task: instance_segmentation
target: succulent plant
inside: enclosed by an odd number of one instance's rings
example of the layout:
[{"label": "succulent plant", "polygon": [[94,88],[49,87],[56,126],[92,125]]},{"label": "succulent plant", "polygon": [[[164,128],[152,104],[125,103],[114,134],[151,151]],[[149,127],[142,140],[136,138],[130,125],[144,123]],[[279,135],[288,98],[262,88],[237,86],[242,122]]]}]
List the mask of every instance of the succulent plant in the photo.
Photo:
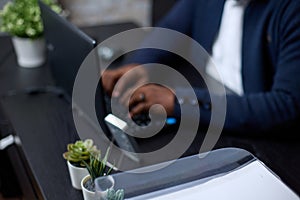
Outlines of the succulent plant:
[{"label": "succulent plant", "polygon": [[106,200],[123,200],[124,198],[124,190],[122,189],[115,190],[113,189],[108,189],[107,191]]},{"label": "succulent plant", "polygon": [[109,168],[107,166],[107,161],[110,150],[110,148],[108,148],[104,157],[102,158],[101,156],[101,152],[99,151],[92,152],[90,155],[90,159],[89,162],[83,161],[83,162],[87,168],[88,171],[92,179],[92,182],[94,182],[96,178],[97,178],[101,176],[109,175],[111,172],[113,168],[113,166]]},{"label": "succulent plant", "polygon": [[98,150],[97,150],[96,146],[93,145],[93,140],[89,139],[84,140],[86,141],[79,140],[74,143],[68,144],[67,147],[68,152],[63,153],[63,157],[70,162],[75,165],[78,165],[83,167],[85,166],[84,161],[88,162],[90,158],[91,153],[96,153],[100,151]]}]

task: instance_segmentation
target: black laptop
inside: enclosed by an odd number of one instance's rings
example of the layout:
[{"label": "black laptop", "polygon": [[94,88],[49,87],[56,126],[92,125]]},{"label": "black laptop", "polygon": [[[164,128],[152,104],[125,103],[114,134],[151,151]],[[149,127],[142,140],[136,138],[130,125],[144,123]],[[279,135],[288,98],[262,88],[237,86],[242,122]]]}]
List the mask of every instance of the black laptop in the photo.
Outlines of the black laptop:
[{"label": "black laptop", "polygon": [[[64,91],[66,96],[71,99],[74,82],[78,71],[82,63],[88,55],[91,58],[91,52],[96,54],[89,61],[96,75],[100,75],[99,56],[96,51],[91,51],[96,47],[97,43],[95,39],[92,38],[67,20],[51,10],[48,6],[41,2],[39,2],[41,10],[41,14],[44,25],[44,32],[48,48],[48,56],[53,77],[57,87]],[[149,152],[163,146],[165,144],[158,145],[157,141],[162,141],[158,135],[152,138],[141,140],[124,133],[126,125],[126,132],[130,126],[122,116],[116,116],[111,114],[110,105],[111,100],[104,92],[100,80],[95,97],[97,115],[98,121],[91,120],[90,114],[94,112],[87,106],[84,99],[78,100],[72,105],[75,110],[83,116],[90,126],[97,127],[97,123],[99,124],[111,141],[118,145],[122,149],[126,150],[125,153],[129,158],[135,162],[140,162],[140,158],[137,157],[136,152]],[[141,123],[149,119],[143,116]],[[120,126],[120,120],[124,124],[125,122],[125,126]]]}]

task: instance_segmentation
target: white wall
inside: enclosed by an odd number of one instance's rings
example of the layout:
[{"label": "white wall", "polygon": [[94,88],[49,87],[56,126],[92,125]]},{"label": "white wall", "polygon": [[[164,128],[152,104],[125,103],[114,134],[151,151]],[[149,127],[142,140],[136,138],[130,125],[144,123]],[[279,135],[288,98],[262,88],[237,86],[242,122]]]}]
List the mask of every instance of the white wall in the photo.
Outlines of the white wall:
[{"label": "white wall", "polygon": [[128,21],[135,22],[141,26],[149,26],[151,23],[151,0],[60,0],[60,1],[66,9],[70,11],[70,21],[79,26],[85,26],[102,24],[113,23]]}]

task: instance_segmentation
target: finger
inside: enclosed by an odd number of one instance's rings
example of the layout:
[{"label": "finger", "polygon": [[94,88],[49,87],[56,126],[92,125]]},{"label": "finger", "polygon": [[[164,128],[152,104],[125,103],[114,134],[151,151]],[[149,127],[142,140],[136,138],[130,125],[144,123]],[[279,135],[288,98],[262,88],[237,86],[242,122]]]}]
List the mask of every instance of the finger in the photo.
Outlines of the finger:
[{"label": "finger", "polygon": [[140,76],[139,70],[130,71],[133,70],[135,67],[136,69],[137,64],[133,64],[126,66],[120,70],[119,79],[117,84],[115,87],[112,95],[115,97],[119,97],[119,95],[123,93],[131,87],[132,87],[141,81],[142,78]]},{"label": "finger", "polygon": [[120,104],[123,104],[125,106],[129,106],[129,100],[133,92],[132,93],[133,89],[131,88],[127,90],[122,94],[122,95],[119,100]]},{"label": "finger", "polygon": [[129,100],[129,106],[130,108],[135,106],[137,104],[143,102],[145,102],[146,98],[146,97],[145,93],[140,90],[138,91],[137,91],[133,94]]},{"label": "finger", "polygon": [[136,115],[144,112],[147,111],[147,104],[143,102],[138,104],[130,111],[130,116],[132,117]]},{"label": "finger", "polygon": [[132,87],[129,88],[131,89],[127,89],[122,96],[121,100],[120,98],[120,103],[122,103],[124,105],[129,106],[127,105],[132,105],[132,103],[128,102],[133,99],[138,100],[138,97],[135,97],[136,95],[141,93],[146,94],[142,91],[146,90],[143,88],[145,88],[141,83],[140,85],[138,81],[136,85],[135,83]]},{"label": "finger", "polygon": [[105,91],[109,94],[111,94],[113,90],[116,80],[117,76],[116,72],[110,71],[108,70],[104,72],[102,76],[102,85]]},{"label": "finger", "polygon": [[132,76],[130,74],[124,75],[126,73],[122,73],[120,70],[119,77],[118,81],[113,90],[112,96],[115,97],[119,97],[120,95],[121,94],[128,90],[129,90],[130,83],[132,80]]}]

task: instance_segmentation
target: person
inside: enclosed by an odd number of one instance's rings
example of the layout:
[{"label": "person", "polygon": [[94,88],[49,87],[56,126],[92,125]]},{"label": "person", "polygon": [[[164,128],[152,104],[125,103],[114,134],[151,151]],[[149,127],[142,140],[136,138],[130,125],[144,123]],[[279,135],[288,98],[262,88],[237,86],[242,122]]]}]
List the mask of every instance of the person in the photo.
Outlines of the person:
[{"label": "person", "polygon": [[[221,72],[225,72],[222,79],[237,79],[237,81],[230,84],[236,86],[238,95],[227,95],[227,110],[224,130],[240,133],[253,132],[251,133],[272,132],[282,127],[298,126],[300,103],[300,81],[297,77],[300,73],[300,53],[299,49],[300,41],[300,3],[296,0],[282,0],[278,1],[266,0],[228,0],[224,1],[216,0],[211,1],[193,0],[184,0],[178,2],[166,17],[162,19],[158,26],[178,31],[192,37],[210,53],[214,59],[216,54],[225,54],[219,60]],[[168,115],[176,115],[176,107],[175,94],[166,88],[153,84],[148,84],[134,91],[129,104],[132,116],[147,110],[154,104],[160,104],[164,106]],[[159,62],[160,55],[155,54],[155,58],[150,53],[141,59],[137,57],[134,64],[129,64],[117,70],[107,70],[102,77],[104,87],[110,94],[118,79],[135,66],[142,63]],[[206,101],[209,92],[199,89],[196,96],[200,102]],[[115,89],[115,96],[119,96],[123,86]],[[140,94],[144,94],[145,98],[139,102]],[[144,77],[142,72],[135,77]],[[204,106],[200,111],[207,112]],[[208,114],[200,117],[210,117]],[[206,122],[210,120],[200,118]],[[229,76],[225,71],[229,71]],[[224,12],[222,17],[223,7]]]},{"label": "person", "polygon": [[[299,151],[300,107],[300,0],[179,0],[169,13],[161,20],[157,26],[174,30],[190,36],[200,44],[212,57],[224,81],[225,86],[230,88],[235,93],[226,94],[227,104],[227,111],[223,131],[234,134],[229,136],[226,145],[242,147],[248,149],[270,166],[288,182],[295,186],[300,184],[296,166],[300,166],[298,155]],[[115,87],[115,83],[127,72],[140,64],[149,63],[159,63],[163,53],[154,54],[149,51],[142,56],[136,56],[132,63],[115,70],[107,70],[102,77],[103,85],[107,92],[116,97],[120,97],[123,103],[128,99],[131,117],[145,111],[155,104],[163,105],[168,115],[177,116],[179,103],[176,99],[181,94],[157,84],[147,84],[135,90],[131,96],[126,95],[122,97],[126,92],[123,86],[125,82]],[[210,101],[209,94],[206,89],[194,88],[199,102],[200,110],[200,123],[209,123]],[[137,70],[137,75],[133,78],[144,77],[145,72]],[[206,67],[209,73],[210,66],[208,63]],[[294,189],[300,192],[300,188],[296,186]],[[283,146],[279,143],[288,140]],[[288,170],[282,166],[290,166]]]}]

